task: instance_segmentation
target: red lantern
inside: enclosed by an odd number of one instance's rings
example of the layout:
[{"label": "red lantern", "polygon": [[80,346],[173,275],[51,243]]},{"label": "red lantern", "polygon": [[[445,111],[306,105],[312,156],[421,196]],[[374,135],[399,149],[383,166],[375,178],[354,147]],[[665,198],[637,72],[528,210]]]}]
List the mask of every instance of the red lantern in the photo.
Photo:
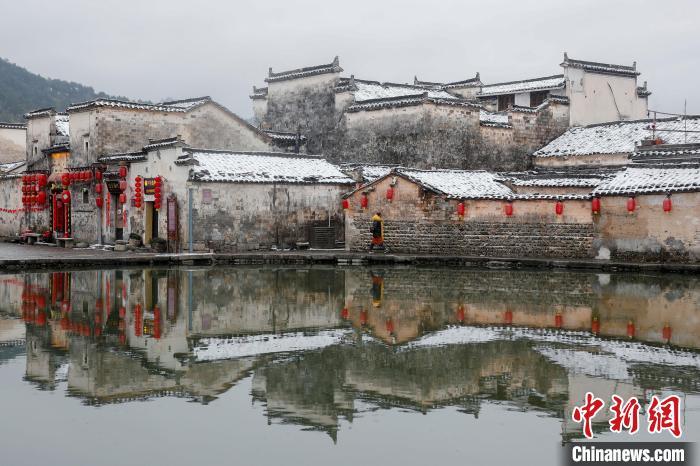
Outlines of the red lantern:
[{"label": "red lantern", "polygon": [[69,175],[70,180],[72,181],[76,181],[78,179],[78,175],[80,175],[76,172],[70,172]]},{"label": "red lantern", "polygon": [[672,210],[672,202],[670,194],[663,200],[663,211],[667,213],[670,213]]},{"label": "red lantern", "polygon": [[63,190],[61,194],[61,200],[66,204],[70,203],[71,197],[70,191],[66,189],[67,190]]},{"label": "red lantern", "polygon": [[346,210],[349,208],[349,203],[348,199],[343,199],[342,202],[342,207],[345,211]]},{"label": "red lantern", "polygon": [[555,327],[558,328],[562,328],[563,326],[563,317],[560,311],[555,314]]},{"label": "red lantern", "polygon": [[157,176],[156,178],[155,176],[154,182],[155,186],[160,186],[162,183],[162,178],[161,176]]},{"label": "red lantern", "polygon": [[633,214],[636,208],[636,202],[634,197],[629,197],[626,204],[628,213]]},{"label": "red lantern", "polygon": [[363,209],[367,209],[368,207],[368,196],[365,192],[361,197],[361,208]]},{"label": "red lantern", "polygon": [[632,320],[629,320],[627,324],[627,335],[629,339],[634,338],[635,334],[635,326]]},{"label": "red lantern", "polygon": [[136,194],[140,196],[142,191],[140,186],[138,185],[136,186],[135,186],[134,190]]},{"label": "red lantern", "polygon": [[29,182],[29,176],[27,175],[23,175],[22,177],[22,181],[25,185],[26,184]]},{"label": "red lantern", "polygon": [[513,314],[512,310],[509,310],[509,309],[505,311],[504,316],[504,320],[505,324],[509,325],[512,324],[513,320]]},{"label": "red lantern", "polygon": [[63,173],[61,176],[62,185],[66,187],[70,185],[70,183],[71,179],[69,174],[67,173]]},{"label": "red lantern", "polygon": [[672,330],[669,324],[667,324],[663,327],[662,332],[662,338],[668,342],[671,340],[672,334]]},{"label": "red lantern", "polygon": [[394,191],[393,187],[389,187],[387,190],[386,195],[387,200],[390,202],[393,200],[394,195]]},{"label": "red lantern", "polygon": [[127,167],[125,166],[120,166],[119,169],[119,177],[121,178],[125,178],[127,175]]},{"label": "red lantern", "polygon": [[465,215],[465,206],[464,202],[461,202],[457,204],[457,215],[461,218],[463,218]]},{"label": "red lantern", "polygon": [[103,185],[100,183],[95,186],[95,190],[97,194],[101,194],[103,191]]},{"label": "red lantern", "polygon": [[159,200],[156,200],[154,203],[154,207],[157,211],[158,210],[161,208],[161,204]]},{"label": "red lantern", "polygon": [[45,187],[47,183],[47,179],[48,179],[46,174],[40,174],[38,178],[38,184],[41,188]]},{"label": "red lantern", "polygon": [[344,320],[348,320],[349,316],[349,311],[347,308],[343,308],[341,311],[341,318]]},{"label": "red lantern", "polygon": [[512,216],[513,214],[513,204],[509,202],[504,207],[506,217],[507,216]]},{"label": "red lantern", "polygon": [[119,196],[119,201],[121,204],[125,204],[126,202],[126,195],[125,193],[121,193]]},{"label": "red lantern", "polygon": [[103,175],[101,171],[97,170],[95,173],[95,179],[99,182],[101,182],[103,177]]},{"label": "red lantern", "polygon": [[158,185],[156,185],[154,189],[154,194],[156,197],[160,197],[162,190],[161,192],[161,187]]},{"label": "red lantern", "polygon": [[127,182],[124,180],[120,180],[119,183],[119,187],[120,191],[125,192],[127,189]]},{"label": "red lantern", "polygon": [[591,325],[591,332],[594,334],[598,334],[600,331],[600,322],[598,318],[599,317],[593,317],[593,319]]},{"label": "red lantern", "polygon": [[102,197],[98,197],[95,199],[96,205],[99,209],[102,209],[103,205],[103,201]]},{"label": "red lantern", "polygon": [[35,182],[37,180],[37,176],[36,174],[32,174],[31,176],[30,174],[30,180],[31,182]]},{"label": "red lantern", "polygon": [[601,210],[601,203],[600,198],[596,197],[592,199],[591,204],[591,209],[593,214],[599,214]]},{"label": "red lantern", "polygon": [[134,184],[135,182],[135,186],[141,186],[142,178],[139,176],[138,175],[135,179]]},{"label": "red lantern", "polygon": [[37,195],[37,203],[42,205],[45,204],[46,200],[46,192],[44,191],[40,191]]},{"label": "red lantern", "polygon": [[555,211],[557,215],[561,215],[563,214],[564,206],[563,202],[559,201],[557,201],[555,205]]}]

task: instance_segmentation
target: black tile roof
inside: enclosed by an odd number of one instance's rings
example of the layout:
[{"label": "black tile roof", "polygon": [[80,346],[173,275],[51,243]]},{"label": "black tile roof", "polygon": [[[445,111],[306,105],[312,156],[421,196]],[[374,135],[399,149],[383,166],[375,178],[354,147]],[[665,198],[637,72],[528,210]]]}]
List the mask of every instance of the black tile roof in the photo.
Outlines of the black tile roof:
[{"label": "black tile roof", "polygon": [[268,76],[265,80],[267,82],[274,82],[302,78],[310,76],[331,73],[338,73],[343,71],[339,64],[339,59],[337,55],[332,62],[328,64],[307,67],[284,71],[282,72],[274,72],[269,67]]},{"label": "black tile roof", "polygon": [[609,74],[625,76],[637,76],[640,74],[636,69],[636,62],[631,66],[596,62],[580,60],[570,59],[565,51],[564,56],[564,60],[561,64],[562,67],[566,67],[579,68],[591,72],[605,74]]}]

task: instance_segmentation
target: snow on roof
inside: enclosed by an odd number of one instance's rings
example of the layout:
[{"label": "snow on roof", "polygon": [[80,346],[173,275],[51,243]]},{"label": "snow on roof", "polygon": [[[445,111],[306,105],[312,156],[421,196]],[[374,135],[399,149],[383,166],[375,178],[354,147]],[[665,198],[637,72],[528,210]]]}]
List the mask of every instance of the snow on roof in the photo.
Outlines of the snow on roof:
[{"label": "snow on roof", "polygon": [[367,183],[370,183],[388,174],[396,166],[382,165],[363,165],[361,167],[363,180]]},{"label": "snow on roof", "polygon": [[566,53],[564,55],[564,60],[561,64],[562,67],[580,68],[586,71],[605,74],[613,74],[627,76],[638,76],[640,73],[636,71],[636,62],[634,62],[632,66],[612,64],[579,60],[569,59]]},{"label": "snow on roof", "polygon": [[353,93],[355,102],[361,102],[369,100],[413,96],[427,92],[428,97],[434,98],[453,99],[458,98],[443,90],[429,89],[419,86],[405,84],[387,83],[382,83],[374,81],[367,81],[354,79],[356,89]]},{"label": "snow on roof", "polygon": [[429,189],[452,198],[463,199],[509,199],[514,195],[513,191],[503,184],[498,182],[495,174],[484,171],[444,170],[425,170],[398,168],[396,172]]},{"label": "snow on roof", "polygon": [[48,117],[56,113],[55,108],[51,107],[46,108],[34,110],[27,113],[23,116],[27,119],[38,118]]},{"label": "snow on roof", "polygon": [[55,114],[55,124],[57,132],[57,135],[69,137],[69,115],[65,114]]},{"label": "snow on roof", "polygon": [[0,164],[0,173],[4,174],[12,172],[25,165],[26,165],[26,161],[25,160],[21,160],[19,161],[3,163]]},{"label": "snow on roof", "polygon": [[[273,141],[278,144],[283,144],[287,145],[295,143],[297,138],[297,133],[295,132],[280,131],[268,130],[263,130],[265,134],[271,137]],[[305,135],[301,134],[299,135],[300,143],[302,144],[306,143],[307,139]]]},{"label": "snow on roof", "polygon": [[208,102],[212,100],[210,96],[201,97],[179,100],[163,102],[159,105],[183,109],[187,111],[191,110]]},{"label": "snow on roof", "polygon": [[27,125],[23,123],[14,123],[0,122],[0,128],[5,129],[12,129],[25,130],[27,129]]},{"label": "snow on roof", "polygon": [[475,77],[453,82],[437,82],[423,81],[418,79],[417,76],[414,76],[414,86],[448,89],[449,88],[472,87],[480,86],[481,84],[480,75],[478,71]]},{"label": "snow on roof", "polygon": [[281,72],[274,73],[270,67],[269,69],[268,76],[265,80],[267,83],[285,80],[301,78],[316,75],[330,73],[338,73],[343,71],[339,64],[339,59],[336,55],[332,63],[295,69]]},{"label": "snow on roof", "polygon": [[597,186],[604,180],[601,178],[592,177],[588,178],[578,178],[574,177],[556,178],[549,177],[537,178],[526,178],[511,177],[507,179],[515,186],[540,187],[588,187],[592,188]]},{"label": "snow on roof", "polygon": [[700,191],[700,169],[696,168],[646,168],[628,167],[610,179],[603,182],[592,192],[597,195],[625,195],[651,193],[658,193],[692,191]]},{"label": "snow on roof", "polygon": [[677,145],[658,145],[641,147],[630,157],[634,166],[665,166],[669,168],[674,167],[700,166],[700,144],[679,144]]},{"label": "snow on roof", "polygon": [[[643,140],[651,138],[653,133],[652,128],[654,121],[650,119],[645,120],[621,121],[571,128],[562,135],[534,153],[535,157],[570,156],[603,154],[617,154],[632,153]],[[656,135],[662,139],[664,143],[673,144],[679,144],[685,141],[691,143],[700,142],[700,116],[691,116],[685,121],[681,118],[672,118],[656,120]],[[686,126],[688,131],[696,132],[685,132]]]},{"label": "snow on roof", "polygon": [[346,330],[336,329],[332,330],[324,330],[310,334],[306,332],[294,332],[278,334],[267,334],[243,336],[224,338],[203,338],[197,341],[193,348],[194,359],[198,361],[208,361],[246,357],[266,354],[319,349],[339,344],[352,334],[352,330]]},{"label": "snow on roof", "polygon": [[267,97],[268,93],[268,87],[264,87],[258,88],[255,86],[253,86],[253,92],[250,96],[251,99],[264,99]]},{"label": "snow on roof", "polygon": [[68,113],[85,110],[97,107],[107,107],[140,110],[156,111],[163,112],[186,112],[188,109],[177,106],[158,104],[151,104],[118,100],[116,99],[98,99],[70,105],[66,110]]},{"label": "snow on roof", "polygon": [[193,164],[190,174],[190,180],[206,182],[268,183],[312,183],[335,184],[354,184],[353,180],[340,171],[339,167],[328,162],[322,158],[314,156],[304,156],[297,154],[266,152],[233,152],[211,151],[199,149],[190,149],[189,161]]},{"label": "snow on roof", "polygon": [[502,127],[510,127],[507,113],[501,113],[491,112],[482,109],[480,112],[480,123],[487,125]]},{"label": "snow on roof", "polygon": [[145,161],[147,158],[145,152],[141,151],[137,151],[135,152],[131,152],[111,154],[106,156],[99,157],[98,161],[102,163],[110,163],[126,161],[130,162],[139,161]]},{"label": "snow on roof", "polygon": [[413,106],[421,105],[425,103],[431,103],[437,105],[449,105],[463,107],[482,108],[480,104],[460,99],[453,97],[449,98],[439,98],[429,97],[427,90],[421,93],[407,96],[391,97],[367,100],[353,104],[347,107],[346,112],[352,112],[380,110],[387,108],[391,108]]},{"label": "snow on roof", "polygon": [[564,88],[566,80],[562,74],[552,76],[516,81],[492,84],[482,86],[479,96],[493,96],[505,94],[510,94],[552,89],[559,89]]}]

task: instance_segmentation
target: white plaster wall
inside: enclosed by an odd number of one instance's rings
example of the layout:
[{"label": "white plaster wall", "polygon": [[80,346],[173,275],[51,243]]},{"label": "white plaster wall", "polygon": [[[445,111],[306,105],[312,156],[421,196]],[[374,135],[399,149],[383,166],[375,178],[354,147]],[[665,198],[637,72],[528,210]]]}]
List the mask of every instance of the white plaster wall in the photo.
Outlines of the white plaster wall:
[{"label": "white plaster wall", "polygon": [[20,129],[0,128],[0,163],[17,161],[26,159],[26,129]]},{"label": "white plaster wall", "polygon": [[530,105],[530,93],[528,92],[526,93],[519,93],[515,94],[515,102],[514,100],[515,105],[529,107]]}]

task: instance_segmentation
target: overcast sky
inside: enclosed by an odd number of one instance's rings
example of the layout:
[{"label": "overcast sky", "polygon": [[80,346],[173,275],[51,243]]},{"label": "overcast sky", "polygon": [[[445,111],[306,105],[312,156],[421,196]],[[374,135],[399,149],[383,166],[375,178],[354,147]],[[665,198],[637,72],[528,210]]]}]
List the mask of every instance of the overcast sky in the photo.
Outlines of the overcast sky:
[{"label": "overcast sky", "polygon": [[0,0],[0,56],[43,76],[80,82],[113,95],[152,100],[210,95],[244,117],[252,114],[249,97],[253,85],[262,86],[269,66],[281,70],[330,62],[338,54],[346,75],[383,81],[412,82],[414,74],[423,80],[452,81],[472,77],[478,70],[486,83],[558,74],[564,50],[573,58],[631,65],[636,59],[641,83],[646,79],[652,92],[650,107],[661,111],[682,112],[684,99],[688,101],[688,113],[700,113],[700,31],[700,0],[564,0],[434,1],[382,0],[306,1],[121,0]]}]

